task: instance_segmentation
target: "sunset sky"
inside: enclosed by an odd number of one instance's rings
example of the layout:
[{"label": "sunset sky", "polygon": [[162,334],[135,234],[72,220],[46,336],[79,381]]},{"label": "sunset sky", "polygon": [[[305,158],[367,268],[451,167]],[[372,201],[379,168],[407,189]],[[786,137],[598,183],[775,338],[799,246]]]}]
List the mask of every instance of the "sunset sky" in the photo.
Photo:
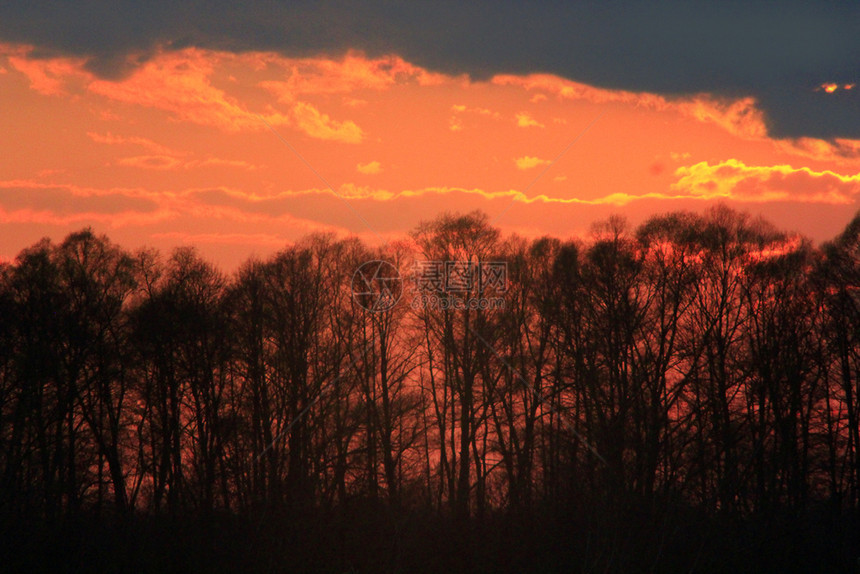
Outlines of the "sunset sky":
[{"label": "sunset sky", "polygon": [[838,234],[860,206],[860,4],[852,2],[792,2],[654,3],[476,2],[464,7],[455,2],[281,3],[260,0],[234,6],[225,2],[40,2],[3,4],[0,16],[0,258],[5,261],[46,235],[56,241],[88,225],[126,247],[154,246],[168,253],[173,246],[192,244],[227,271],[252,255],[266,256],[314,230],[357,235],[374,244],[399,236],[443,211],[484,210],[502,231],[567,238],[586,234],[591,223],[617,212],[636,224],[657,213],[681,209],[700,211],[720,201],[822,242]]}]

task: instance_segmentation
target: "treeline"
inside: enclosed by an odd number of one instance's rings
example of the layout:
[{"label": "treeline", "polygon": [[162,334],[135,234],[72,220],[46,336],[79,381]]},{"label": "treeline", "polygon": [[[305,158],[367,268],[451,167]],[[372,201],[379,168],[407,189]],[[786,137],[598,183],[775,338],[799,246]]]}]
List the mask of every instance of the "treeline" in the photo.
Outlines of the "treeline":
[{"label": "treeline", "polygon": [[[443,215],[416,228],[406,240],[374,250],[356,240],[313,234],[264,261],[250,260],[229,278],[188,247],[166,258],[151,250],[130,252],[85,229],[56,244],[43,239],[0,268],[0,503],[5,538],[33,551],[33,532],[103,531],[105,541],[120,543],[103,525],[156,524],[175,534],[228,521],[237,537],[219,547],[244,544],[268,555],[231,563],[266,571],[304,569],[398,571],[422,555],[436,565],[446,550],[463,562],[443,563],[447,569],[523,569],[539,560],[547,572],[553,557],[587,571],[714,571],[779,564],[808,570],[809,562],[796,562],[799,541],[819,533],[814,558],[823,572],[855,563],[860,481],[860,214],[838,237],[822,246],[722,206],[703,215],[670,212],[633,229],[616,217],[596,225],[588,241],[502,237],[484,214]],[[357,268],[376,259],[398,267],[403,281],[371,282],[404,291],[390,310],[367,310],[368,296],[355,294]],[[474,280],[448,289],[427,279],[422,261],[464,264]],[[122,544],[154,552],[164,550],[144,528]],[[505,303],[491,308],[437,304],[490,297]],[[479,275],[492,264],[505,263],[504,274],[488,286]],[[274,530],[248,530],[270,522],[305,546],[279,541]],[[306,563],[312,545],[338,549]],[[365,539],[366,547],[350,550],[349,535]],[[453,533],[449,538],[427,537],[431,529]],[[437,305],[420,304],[429,287]],[[494,563],[489,547],[507,556]]]}]

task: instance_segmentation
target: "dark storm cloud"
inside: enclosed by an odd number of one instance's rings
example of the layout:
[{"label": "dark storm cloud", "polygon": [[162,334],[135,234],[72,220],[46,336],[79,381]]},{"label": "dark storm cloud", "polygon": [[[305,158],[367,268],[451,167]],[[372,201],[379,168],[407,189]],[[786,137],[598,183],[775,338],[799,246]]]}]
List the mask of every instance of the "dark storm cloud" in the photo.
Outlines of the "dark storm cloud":
[{"label": "dark storm cloud", "polygon": [[243,2],[122,1],[18,2],[0,6],[0,39],[33,44],[41,50],[87,56],[89,69],[104,77],[121,77],[158,47],[180,48],[192,45],[229,50],[273,50],[288,55],[336,54],[354,48],[372,55],[394,52],[421,66],[449,73],[467,73],[479,79],[498,73],[546,72],[598,86],[673,95],[707,92],[732,96],[756,96],[767,114],[773,136],[860,137],[860,89],[829,94],[814,89],[823,82],[860,83],[860,2],[677,2],[518,2],[501,0],[473,2],[283,2],[256,0]]}]

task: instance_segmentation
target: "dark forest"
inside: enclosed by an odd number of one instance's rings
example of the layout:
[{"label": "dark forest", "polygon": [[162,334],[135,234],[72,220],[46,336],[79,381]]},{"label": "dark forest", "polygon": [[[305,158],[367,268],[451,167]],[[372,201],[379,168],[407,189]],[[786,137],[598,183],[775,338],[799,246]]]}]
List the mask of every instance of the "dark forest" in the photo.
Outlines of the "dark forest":
[{"label": "dark forest", "polygon": [[[354,239],[312,234],[265,260],[250,260],[229,276],[186,247],[165,256],[147,248],[131,252],[88,229],[30,246],[0,270],[0,570],[63,572],[853,572],[860,567],[860,214],[830,242],[820,245],[722,205],[701,214],[678,212],[655,217],[635,228],[616,217],[596,224],[585,239],[504,237],[484,213],[444,214],[422,224],[401,241],[374,248]],[[356,288],[356,269],[381,259],[402,278],[387,277],[397,304],[375,309]],[[417,276],[421,261],[465,263],[467,273],[504,263],[504,281],[437,283]],[[503,303],[485,308],[450,303],[485,298]]]}]

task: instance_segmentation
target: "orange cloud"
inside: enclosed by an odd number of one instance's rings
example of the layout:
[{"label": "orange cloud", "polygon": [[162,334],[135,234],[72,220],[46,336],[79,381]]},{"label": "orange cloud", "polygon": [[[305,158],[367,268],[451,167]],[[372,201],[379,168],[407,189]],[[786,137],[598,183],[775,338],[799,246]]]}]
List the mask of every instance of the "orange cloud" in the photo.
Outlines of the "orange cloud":
[{"label": "orange cloud", "polygon": [[516,167],[521,170],[525,170],[534,168],[542,165],[546,165],[551,163],[552,161],[530,156],[523,156],[515,160]]},{"label": "orange cloud", "polygon": [[804,137],[791,140],[781,140],[776,143],[779,148],[789,153],[821,161],[835,161],[852,160],[860,158],[860,140],[855,140],[839,138],[829,141],[813,138]]},{"label": "orange cloud", "polygon": [[[379,189],[368,186],[360,186],[353,183],[344,183],[338,187],[336,194],[339,197],[347,199],[372,199],[380,201],[389,200],[399,195],[384,189]],[[331,190],[326,190],[326,192],[331,192]]]},{"label": "orange cloud", "polygon": [[573,197],[555,197],[544,194],[529,196],[518,190],[511,190],[489,191],[477,188],[469,189],[454,187],[430,187],[416,190],[407,190],[394,194],[385,191],[386,196],[382,197],[369,193],[362,199],[382,199],[416,197],[432,194],[441,195],[454,194],[475,195],[489,200],[502,199],[527,204],[541,203],[548,204],[595,205],[609,205],[622,206],[634,201],[648,199],[668,200],[683,199],[692,199],[688,196],[675,194],[653,193],[645,193],[638,195],[623,193],[614,193],[600,197],[588,199]]},{"label": "orange cloud", "polygon": [[147,155],[143,156],[136,156],[120,158],[116,161],[120,165],[145,169],[166,170],[173,169],[182,165],[181,161],[173,157],[164,155]]},{"label": "orange cloud", "polygon": [[[717,98],[704,94],[691,97],[669,98],[649,93],[638,93],[619,90],[606,90],[544,74],[526,76],[498,75],[490,81],[498,85],[517,85],[529,91],[540,90],[532,99],[546,92],[556,95],[559,99],[583,100],[595,103],[620,103],[658,111],[672,111],[701,122],[717,125],[729,133],[748,140],[761,140],[768,137],[765,119],[754,98],[748,97],[736,99]],[[785,152],[823,161],[860,158],[860,140],[838,139],[831,141],[809,138],[800,138],[792,140],[775,140],[777,147]],[[831,92],[840,87],[836,84],[825,84],[818,89],[827,87]],[[855,84],[846,84],[842,89],[851,90]]]},{"label": "orange cloud", "polygon": [[526,112],[521,112],[516,114],[516,120],[517,126],[522,128],[533,127],[538,127],[543,128],[546,126],[539,122],[532,117]]},{"label": "orange cloud", "polygon": [[77,212],[63,215],[55,213],[49,210],[39,210],[25,209],[10,211],[0,206],[0,222],[8,224],[36,224],[58,226],[69,226],[88,225],[94,222],[116,228],[123,228],[133,226],[142,226],[160,222],[170,218],[172,214],[156,212],[149,214],[143,214],[131,211],[107,214],[95,212]]},{"label": "orange cloud", "polygon": [[304,102],[297,102],[293,108],[294,118],[299,129],[308,135],[317,139],[347,143],[360,143],[364,136],[360,127],[350,120],[340,122],[332,119],[326,114],[322,113],[311,104]]},{"label": "orange cloud", "polygon": [[105,134],[100,134],[93,132],[87,132],[87,135],[92,141],[109,145],[125,145],[125,144],[141,146],[158,155],[178,155],[178,152],[145,138],[139,137],[127,137],[115,135],[109,132]]},{"label": "orange cloud", "polygon": [[557,197],[544,194],[529,196],[515,189],[492,191],[483,189],[441,186],[433,186],[417,189],[406,189],[398,192],[347,183],[339,186],[337,192],[327,189],[312,189],[282,192],[274,196],[264,197],[258,195],[218,189],[219,198],[209,192],[204,193],[209,204],[225,201],[236,207],[255,205],[254,210],[263,213],[278,213],[288,211],[287,202],[294,198],[313,194],[332,195],[344,199],[383,202],[405,198],[415,198],[434,195],[441,196],[459,194],[478,197],[488,200],[502,199],[527,204],[536,203],[590,205],[625,205],[631,202],[644,199],[702,199],[678,194],[646,193],[638,195],[623,193],[615,193],[600,197],[589,199],[573,197]]},{"label": "orange cloud", "polygon": [[27,197],[35,199],[47,190],[61,190],[75,197],[85,197],[118,196],[137,198],[155,199],[160,195],[140,188],[113,188],[103,189],[64,183],[47,183],[23,179],[14,179],[12,180],[0,180],[0,189],[8,189],[31,190]]},{"label": "orange cloud", "polygon": [[357,166],[357,169],[360,173],[370,175],[377,174],[381,173],[382,170],[380,162],[376,161],[372,161],[364,164],[359,163]]},{"label": "orange cloud", "polygon": [[494,119],[500,119],[500,115],[499,113],[484,107],[471,107],[461,104],[456,104],[451,107],[452,111],[456,113],[471,113],[490,117]]},{"label": "orange cloud", "polygon": [[156,239],[168,239],[185,244],[204,244],[233,245],[237,244],[255,246],[279,247],[288,244],[288,238],[276,234],[254,233],[191,233],[175,231],[171,232],[155,233],[150,236]]},{"label": "orange cloud", "polygon": [[224,167],[241,169],[246,170],[254,170],[259,169],[259,166],[244,160],[232,160],[213,157],[201,160],[194,160],[182,163],[184,168],[189,169],[211,167]]},{"label": "orange cloud", "polygon": [[223,167],[250,170],[258,169],[258,166],[243,160],[230,160],[218,158],[210,158],[199,160],[184,161],[172,156],[166,155],[148,155],[144,156],[136,156],[119,158],[116,163],[123,166],[157,170],[192,169],[214,167]]},{"label": "orange cloud", "polygon": [[[226,131],[234,131],[242,129],[266,129],[259,117],[244,107],[234,98],[212,84],[211,78],[214,67],[219,58],[219,54],[197,49],[188,49],[177,52],[162,52],[140,67],[129,77],[121,81],[95,80],[87,86],[91,92],[113,100],[167,111],[180,120],[217,127]],[[289,119],[282,114],[271,113],[264,116],[269,125],[281,125],[289,123]]]},{"label": "orange cloud", "polygon": [[155,153],[153,154],[120,158],[115,162],[119,165],[148,169],[165,170],[182,168],[189,169],[212,167],[224,167],[248,170],[258,169],[260,167],[245,160],[235,160],[212,157],[204,159],[182,160],[187,153],[174,150],[142,137],[128,137],[111,134],[100,134],[93,132],[87,132],[87,136],[94,142],[110,145],[137,145]]},{"label": "orange cloud", "polygon": [[169,206],[163,204],[159,196],[139,189],[96,189],[67,184],[50,184],[26,180],[0,181],[0,221],[8,223],[34,223],[56,225],[80,224],[94,221],[117,227],[129,225],[145,225],[173,218],[174,213]]},{"label": "orange cloud", "polygon": [[696,119],[702,122],[716,124],[731,134],[748,139],[759,139],[767,137],[767,129],[765,124],[763,112],[756,107],[756,99],[749,97],[733,100],[717,98],[705,95],[701,95],[690,99],[682,99],[668,104],[682,114]]},{"label": "orange cloud", "polygon": [[256,53],[255,58],[265,58],[266,64],[282,69],[288,79],[281,81],[263,81],[258,84],[273,93],[283,102],[293,102],[298,95],[307,94],[323,94],[346,93],[364,89],[377,90],[384,90],[398,84],[413,83],[424,86],[440,84],[447,80],[446,76],[429,72],[424,69],[409,63],[397,56],[392,55],[371,59],[357,52],[351,52],[339,60],[317,58],[289,59],[270,54],[262,55]]},{"label": "orange cloud", "polygon": [[[23,181],[0,182],[0,221],[60,225],[80,224],[90,221],[102,222],[113,227],[150,225],[184,217],[199,221],[229,221],[244,225],[299,225],[311,230],[329,226],[340,234],[344,229],[297,218],[293,215],[297,202],[313,196],[326,196],[359,201],[387,202],[398,199],[453,195],[473,196],[487,200],[503,200],[526,204],[584,205],[591,206],[623,206],[639,200],[674,200],[683,199],[706,200],[715,197],[713,186],[705,185],[707,193],[678,189],[678,193],[614,193],[594,198],[562,197],[543,194],[529,196],[515,189],[493,191],[477,188],[435,186],[394,192],[383,189],[346,183],[334,190],[315,188],[280,192],[273,195],[264,195],[231,188],[206,188],[156,193],[138,189],[101,189]],[[224,234],[192,235],[177,231],[169,237],[208,242],[226,241]],[[742,187],[736,194],[718,196],[743,201],[759,201]],[[856,187],[858,178],[839,176]],[[267,244],[267,241],[249,240],[247,243]],[[802,186],[806,182],[794,181],[794,186]],[[770,195],[767,199],[778,199],[782,196]],[[27,190],[41,190],[38,195]],[[246,243],[237,237],[237,243]],[[817,200],[829,200],[818,196]]]},{"label": "orange cloud", "polygon": [[[267,53],[234,54],[193,48],[172,52],[160,52],[138,68],[128,77],[119,81],[97,79],[83,70],[85,60],[64,58],[36,59],[28,57],[29,48],[4,47],[11,65],[28,77],[33,89],[45,94],[57,95],[64,94],[67,81],[72,75],[86,78],[89,92],[116,101],[166,111],[177,119],[230,131],[248,129],[263,130],[266,123],[273,126],[291,124],[312,137],[325,140],[358,143],[363,137],[361,129],[352,121],[337,122],[310,103],[296,100],[298,94],[323,94],[368,89],[382,89],[404,82],[428,85],[443,81],[444,76],[427,72],[396,57],[368,59],[354,53],[341,60],[309,59],[290,59]],[[274,93],[281,100],[292,104],[288,114],[271,110],[260,117],[214,83],[217,70],[231,65],[257,70],[269,67],[284,70],[290,77],[286,82],[264,81],[258,83]],[[146,145],[142,138],[135,142],[109,136],[90,136],[100,143],[135,143]],[[162,154],[165,150],[150,146],[151,151]]]},{"label": "orange cloud", "polygon": [[464,130],[464,124],[460,114],[471,114],[497,120],[501,119],[500,113],[484,107],[476,106],[469,106],[462,104],[456,104],[451,106],[452,115],[449,120],[448,129],[455,132]]},{"label": "orange cloud", "polygon": [[38,59],[28,57],[29,48],[23,48],[16,51],[18,55],[9,55],[8,60],[9,64],[17,71],[25,75],[29,80],[31,89],[44,95],[66,95],[66,85],[69,79],[74,76],[85,77],[89,75],[83,71],[84,60],[75,58],[52,58]]},{"label": "orange cloud", "polygon": [[852,203],[860,192],[860,175],[843,175],[830,171],[815,171],[807,167],[795,168],[788,165],[762,166],[749,166],[736,159],[730,159],[714,165],[704,162],[678,168],[675,174],[679,179],[671,186],[673,190],[704,199],[715,199],[724,198],[745,202],[762,202],[780,200],[837,204]]},{"label": "orange cloud", "polygon": [[703,122],[715,123],[735,135],[747,138],[756,138],[765,137],[767,132],[763,113],[758,109],[754,98],[743,98],[735,100],[729,100],[700,95],[690,98],[669,99],[655,94],[603,89],[545,74],[534,74],[525,76],[499,75],[492,78],[491,83],[498,85],[509,85],[520,86],[528,91],[537,90],[554,94],[561,99],[584,100],[596,103],[621,103],[661,111],[674,111]]}]

